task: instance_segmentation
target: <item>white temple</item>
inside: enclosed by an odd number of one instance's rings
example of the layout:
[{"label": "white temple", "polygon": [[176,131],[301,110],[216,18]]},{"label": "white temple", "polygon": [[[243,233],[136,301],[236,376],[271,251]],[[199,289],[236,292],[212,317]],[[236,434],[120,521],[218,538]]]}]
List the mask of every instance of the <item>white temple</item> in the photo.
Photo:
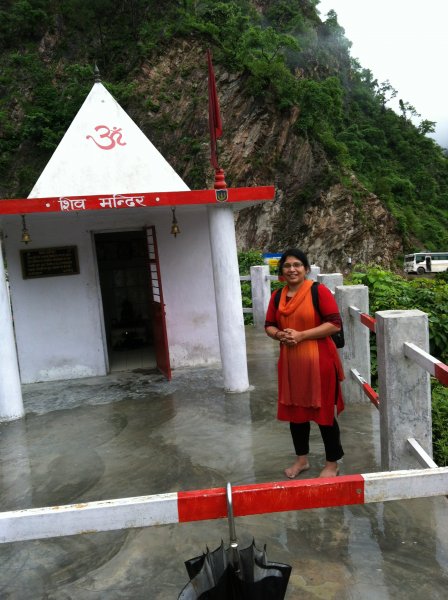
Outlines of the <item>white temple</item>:
[{"label": "white temple", "polygon": [[[170,379],[173,368],[222,362],[225,389],[236,393],[249,388],[233,211],[259,201],[273,200],[273,188],[230,188],[223,192],[214,190],[190,191],[185,183],[100,82],[96,82],[27,199],[0,200],[0,219],[9,283],[0,271],[0,320],[3,332],[0,338],[0,420],[23,416],[20,383],[25,383],[105,375],[111,371],[158,368]],[[177,219],[181,233],[171,235],[173,219]],[[24,225],[32,240],[25,245],[22,239]]]}]

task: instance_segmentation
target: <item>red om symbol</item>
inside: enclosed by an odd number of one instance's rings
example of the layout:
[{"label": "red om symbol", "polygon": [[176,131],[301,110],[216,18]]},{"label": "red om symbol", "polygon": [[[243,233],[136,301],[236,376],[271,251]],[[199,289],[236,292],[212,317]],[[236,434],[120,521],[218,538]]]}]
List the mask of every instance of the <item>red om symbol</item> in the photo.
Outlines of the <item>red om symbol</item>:
[{"label": "red om symbol", "polygon": [[[98,142],[90,135],[86,136],[86,139],[92,139],[97,146],[101,149],[105,150],[109,150],[114,148],[116,144],[122,146],[126,145],[126,142],[122,142],[122,137],[121,128],[113,127],[112,131],[111,129],[105,125],[99,125],[94,128],[99,133],[99,138],[107,140],[102,144]],[[100,131],[104,131],[104,133],[100,133]]]}]

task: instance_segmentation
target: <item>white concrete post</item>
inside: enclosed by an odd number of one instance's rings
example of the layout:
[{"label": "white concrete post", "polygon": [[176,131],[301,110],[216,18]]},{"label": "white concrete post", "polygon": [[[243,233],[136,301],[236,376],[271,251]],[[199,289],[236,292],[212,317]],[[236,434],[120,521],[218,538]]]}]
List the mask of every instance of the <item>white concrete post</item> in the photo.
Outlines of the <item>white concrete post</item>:
[{"label": "white concrete post", "polygon": [[343,286],[343,275],[339,273],[332,273],[330,274],[317,274],[317,281],[323,284],[333,292],[335,292],[336,286]]},{"label": "white concrete post", "polygon": [[349,306],[356,306],[361,312],[369,314],[369,291],[366,285],[354,285],[352,286],[337,286],[335,292],[335,298],[339,308],[343,323],[345,342],[345,347],[339,350],[346,378],[342,384],[344,399],[347,404],[366,403],[367,399],[358,383],[351,377],[350,372],[352,368],[356,369],[365,380],[370,384],[371,376],[369,329],[361,323],[359,318],[351,316],[349,310]]},{"label": "white concrete post", "polygon": [[311,265],[310,267],[310,271],[308,275],[308,279],[315,281],[317,281],[317,278],[320,273],[320,267],[319,267],[315,265]]},{"label": "white concrete post", "polygon": [[265,318],[271,294],[271,284],[269,278],[270,273],[268,265],[264,265],[260,266],[250,266],[253,318],[254,326],[260,328],[264,328]]},{"label": "white concrete post", "polygon": [[236,244],[233,209],[228,206],[214,206],[208,208],[208,213],[214,284],[215,292],[219,340],[225,391],[231,392],[243,392],[249,390],[244,322],[242,308],[242,300]]},{"label": "white concrete post", "polygon": [[13,322],[4,266],[1,241],[0,242],[0,421],[7,421],[20,418],[24,416],[24,410],[21,390],[21,386],[16,347],[13,326]]},{"label": "white concrete post", "polygon": [[411,342],[427,352],[429,347],[428,316],[420,310],[391,310],[376,312],[376,327],[378,358],[381,442],[381,461],[383,470],[392,470],[416,468],[416,461],[408,447],[407,440],[410,436],[414,438],[432,458],[432,431],[430,378],[429,373],[404,356],[403,342]]}]

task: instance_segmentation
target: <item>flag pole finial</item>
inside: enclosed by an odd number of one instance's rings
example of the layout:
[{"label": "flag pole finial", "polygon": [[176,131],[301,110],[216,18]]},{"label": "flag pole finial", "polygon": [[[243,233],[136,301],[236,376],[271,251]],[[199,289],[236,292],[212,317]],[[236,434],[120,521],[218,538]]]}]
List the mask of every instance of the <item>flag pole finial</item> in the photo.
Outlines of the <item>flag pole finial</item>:
[{"label": "flag pole finial", "polygon": [[215,174],[214,189],[223,189],[227,188],[227,185],[225,181],[225,176],[223,168],[219,168],[215,170]]},{"label": "flag pole finial", "polygon": [[99,69],[97,63],[95,63],[94,70],[94,75],[95,83],[100,83],[101,81],[101,77]]}]

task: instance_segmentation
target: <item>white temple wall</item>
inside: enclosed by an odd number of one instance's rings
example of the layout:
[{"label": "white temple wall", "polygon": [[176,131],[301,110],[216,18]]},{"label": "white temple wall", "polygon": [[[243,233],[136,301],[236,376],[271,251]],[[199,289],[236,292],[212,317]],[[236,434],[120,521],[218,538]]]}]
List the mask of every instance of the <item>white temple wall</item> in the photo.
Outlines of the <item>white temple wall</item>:
[{"label": "white temple wall", "polygon": [[[120,210],[98,213],[27,215],[26,221],[33,242],[26,246],[21,241],[21,222],[18,216],[3,216],[3,228],[5,235],[5,251],[9,276],[17,346],[22,383],[103,375],[107,372],[107,350],[103,327],[102,307],[93,237],[93,233],[117,230],[136,229],[151,225],[156,227],[163,291],[166,308],[167,332],[172,368],[217,362],[220,358],[207,217],[205,208],[178,208],[176,213],[182,233],[175,238],[170,233],[172,211],[165,209]],[[77,245],[81,274],[23,280],[20,262],[20,249]]]},{"label": "white temple wall", "polygon": [[177,210],[177,217],[182,233],[175,238],[170,234],[171,222],[171,214],[164,213],[164,218],[159,227],[155,222],[157,236],[164,298],[166,310],[167,329],[171,363],[172,368],[220,362],[219,343],[208,223],[206,208],[196,211],[188,210],[184,212]]}]

